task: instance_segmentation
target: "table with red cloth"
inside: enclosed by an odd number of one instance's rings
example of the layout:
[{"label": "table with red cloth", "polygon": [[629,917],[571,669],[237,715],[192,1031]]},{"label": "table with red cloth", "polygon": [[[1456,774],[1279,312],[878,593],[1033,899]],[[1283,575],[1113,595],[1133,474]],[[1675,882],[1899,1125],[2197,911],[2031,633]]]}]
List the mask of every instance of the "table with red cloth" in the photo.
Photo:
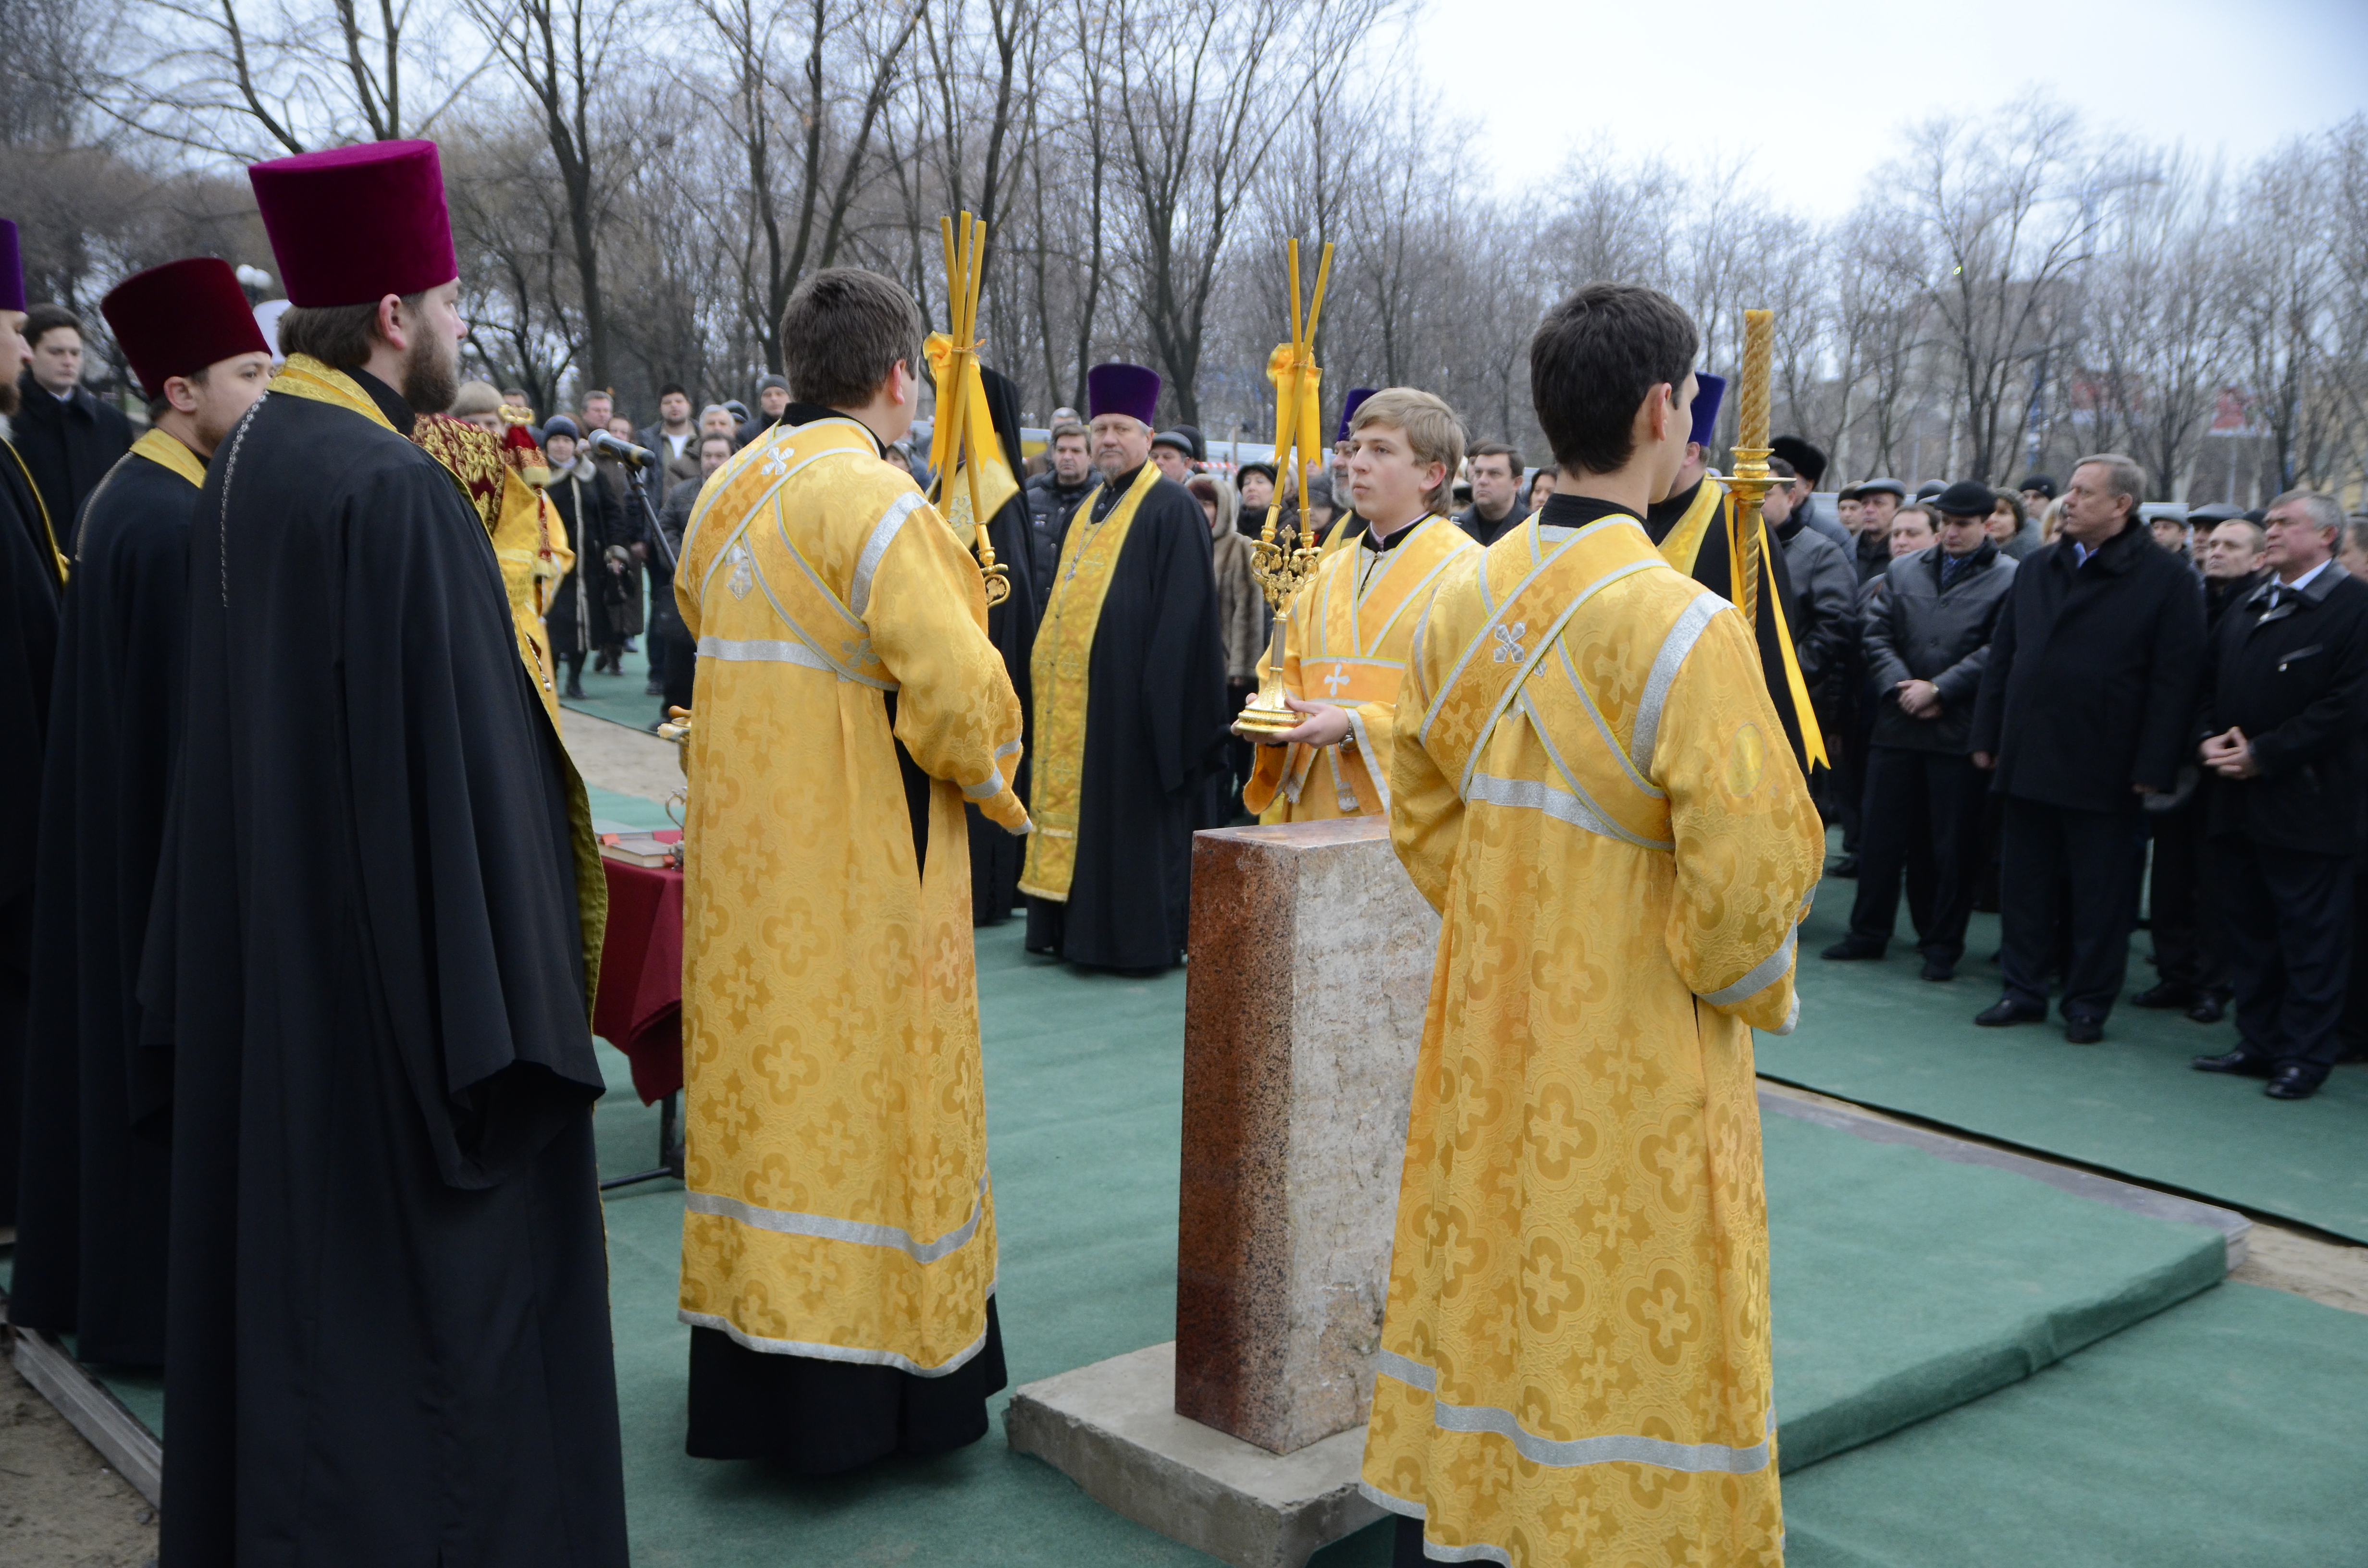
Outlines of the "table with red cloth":
[{"label": "table with red cloth", "polygon": [[635,1091],[643,1104],[654,1104],[682,1089],[683,1071],[680,1028],[684,875],[672,868],[648,868],[604,856],[609,906],[594,1017],[594,1032],[628,1055]]}]

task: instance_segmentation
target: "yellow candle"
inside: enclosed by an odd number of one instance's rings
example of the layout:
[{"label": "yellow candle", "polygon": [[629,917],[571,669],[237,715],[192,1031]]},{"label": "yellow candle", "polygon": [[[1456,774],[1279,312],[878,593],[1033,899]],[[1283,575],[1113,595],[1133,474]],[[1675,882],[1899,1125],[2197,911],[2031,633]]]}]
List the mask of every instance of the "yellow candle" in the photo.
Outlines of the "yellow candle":
[{"label": "yellow candle", "polygon": [[1737,449],[1762,449],[1770,446],[1770,415],[1773,325],[1771,310],[1759,309],[1745,311],[1745,347],[1738,409]]}]

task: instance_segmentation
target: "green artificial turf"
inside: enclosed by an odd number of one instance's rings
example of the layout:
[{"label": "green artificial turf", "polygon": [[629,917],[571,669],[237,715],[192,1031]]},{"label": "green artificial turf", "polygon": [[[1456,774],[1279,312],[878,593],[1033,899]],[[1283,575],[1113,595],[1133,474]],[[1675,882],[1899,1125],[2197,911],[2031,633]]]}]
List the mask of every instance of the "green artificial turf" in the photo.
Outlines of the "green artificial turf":
[{"label": "green artificial turf", "polygon": [[[1984,1029],[1971,1018],[1998,997],[1996,916],[1975,916],[1957,981],[1921,983],[1904,908],[1889,958],[1880,961],[1825,962],[1816,952],[1845,935],[1855,882],[1827,878],[1801,935],[1801,1022],[1789,1038],[1759,1037],[1757,1062],[1761,1074],[2228,1203],[2368,1242],[2368,1067],[2339,1067],[2316,1098],[2291,1103],[2267,1099],[2258,1080],[2192,1072],[2191,1057],[2235,1048],[2234,1025],[2197,1026],[2180,1014],[2116,1006],[2100,1046],[2067,1045],[2058,1022]],[[2132,992],[2153,983],[2146,934],[2137,934],[2128,977]]]},{"label": "green artificial turf", "polygon": [[2355,1568],[2368,1562],[2368,1505],[2362,1505],[2362,1461],[2368,1447],[2368,1318],[2277,1291],[2232,1283],[2154,1317],[2012,1387],[1784,1480],[1789,1568]]},{"label": "green artificial turf", "polygon": [[[622,675],[596,674],[591,667],[594,655],[587,656],[581,680],[586,697],[581,699],[561,699],[563,709],[646,731],[656,722],[664,704],[662,697],[646,694],[648,676],[646,635],[634,638],[635,651],[621,655]],[[564,684],[564,666],[558,678]]]},{"label": "green artificial turf", "polygon": [[[1765,1119],[1772,1222],[1780,1445],[1787,1465],[1804,1463],[1987,1392],[2218,1279],[2224,1250],[2218,1233],[2141,1217],[2015,1176],[1770,1114]],[[1026,956],[1017,921],[978,936],[990,1150],[1001,1237],[1000,1312],[1015,1385],[1172,1337],[1184,975],[1128,981]],[[826,1483],[783,1478],[758,1465],[692,1461],[681,1453],[688,1334],[674,1319],[680,1209],[677,1184],[661,1181],[612,1197],[607,1208],[632,1529],[637,1562],[722,1568],[784,1560],[867,1563],[1090,1564],[1211,1561],[1102,1508],[1046,1465],[1007,1449],[999,1420],[983,1443],[926,1464],[894,1462]],[[655,1151],[655,1116],[623,1087],[623,1057],[603,1051],[617,1084],[598,1119],[604,1175],[647,1168]],[[1386,1527],[1327,1550],[1320,1568],[1386,1562]]]}]

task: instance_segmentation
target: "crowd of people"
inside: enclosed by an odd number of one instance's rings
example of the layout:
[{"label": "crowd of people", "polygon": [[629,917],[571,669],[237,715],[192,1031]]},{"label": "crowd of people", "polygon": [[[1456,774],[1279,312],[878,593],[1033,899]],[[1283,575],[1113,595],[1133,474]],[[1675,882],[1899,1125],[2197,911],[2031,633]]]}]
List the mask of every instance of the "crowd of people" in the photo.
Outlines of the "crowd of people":
[{"label": "crowd of people", "polygon": [[[1973,910],[1997,901],[2002,996],[1976,1023],[2039,1022],[2057,989],[2066,1039],[2096,1043],[2122,991],[2150,846],[2157,982],[2134,1000],[2238,1030],[2194,1065],[2305,1099],[2361,1040],[2354,891],[2368,828],[2368,528],[2301,489],[2253,515],[2148,505],[2139,465],[2107,452],[2015,490],[1874,478],[1823,494],[1824,453],[1780,437],[1759,516],[1740,515],[1713,459],[1725,381],[1697,369],[1697,325],[1655,290],[1589,283],[1548,311],[1528,350],[1544,467],[1416,387],[1350,390],[1326,462],[1217,464],[1193,427],[1158,425],[1159,375],[1108,361],[1029,454],[1013,382],[958,351],[932,362],[913,298],[879,273],[826,267],[794,290],[754,411],[666,386],[645,427],[597,391],[563,414],[460,374],[461,286],[434,144],[398,141],[268,161],[248,173],[289,298],[270,344],[225,263],[195,257],[132,276],[100,307],[149,399],[144,433],[80,387],[80,323],[23,303],[14,225],[0,221],[2,394],[0,723],[40,743],[0,770],[0,790],[40,843],[0,897],[0,1168],[19,1233],[10,1313],[98,1358],[164,1367],[175,1433],[165,1471],[165,1567],[251,1559],[624,1562],[623,1483],[591,1107],[607,1089],[590,1031],[609,888],[558,707],[648,646],[649,694],[685,712],[683,1322],[689,1454],[826,1474],[975,1442],[1005,1378],[972,928],[1025,909],[1027,949],[1087,969],[1156,973],[1186,959],[1196,828],[1385,816],[1400,862],[1444,924],[1412,1103],[1362,1491],[1399,1518],[1398,1564],[1597,1548],[1628,1561],[1772,1556],[1780,1544],[1751,1031],[1794,1028],[1799,926],[1821,876],[1857,879],[1839,961],[1884,956],[1904,891],[1928,981],[1956,977]],[[1674,1345],[1628,1303],[1654,1292],[1702,1302],[1700,1333]],[[1643,1245],[1602,1248],[1592,1193],[1625,1186]],[[957,418],[916,445],[925,371]],[[1587,1453],[1722,1486],[1635,1485]],[[1274,543],[1292,551],[1292,597],[1269,604]]]}]

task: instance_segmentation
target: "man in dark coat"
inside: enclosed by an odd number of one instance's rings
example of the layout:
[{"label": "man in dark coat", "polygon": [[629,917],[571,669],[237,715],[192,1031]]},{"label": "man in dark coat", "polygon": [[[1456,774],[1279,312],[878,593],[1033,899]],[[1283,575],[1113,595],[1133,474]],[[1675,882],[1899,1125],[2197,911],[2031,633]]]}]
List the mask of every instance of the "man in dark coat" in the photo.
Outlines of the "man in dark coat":
[{"label": "man in dark coat", "polygon": [[2082,460],[2066,488],[2061,536],[2021,563],[1997,629],[1976,709],[1972,743],[1975,766],[1995,770],[1993,788],[2004,800],[2000,892],[2004,996],[1975,1020],[1990,1028],[2045,1018],[2049,971],[2058,954],[2058,888],[2070,887],[2071,955],[2061,1007],[2067,1041],[2095,1044],[2123,984],[2143,856],[2137,812],[2145,796],[2172,792],[2186,748],[2205,642],[2203,596],[2194,570],[2157,547],[2136,514],[2145,477],[2133,460],[2109,453]]},{"label": "man in dark coat", "polygon": [[44,303],[28,313],[24,335],[33,355],[20,380],[21,411],[14,419],[15,439],[49,510],[54,528],[66,534],[94,488],[132,443],[130,423],[120,408],[99,400],[81,384],[85,344],[80,319],[63,306]]},{"label": "man in dark coat", "polygon": [[[13,442],[0,438],[0,730],[10,743],[0,750],[0,819],[22,824],[38,822],[60,611],[65,575],[63,558],[42,502]],[[18,853],[0,863],[0,1225],[15,1224],[25,1030],[31,960],[33,868],[31,856]],[[22,360],[24,303],[17,224],[0,218],[0,366],[14,366]],[[18,413],[19,386],[16,379],[0,373],[0,420]]]},{"label": "man in dark coat", "polygon": [[2368,839],[2368,588],[2330,558],[2344,517],[2333,497],[2297,490],[2280,496],[2268,510],[2264,560],[2272,576],[2224,619],[2211,646],[2201,710],[2199,758],[2217,775],[2210,818],[2214,870],[2235,986],[2239,1047],[2194,1060],[2199,1071],[2268,1077],[2267,1095],[2292,1101],[2315,1095],[2343,1051],[2340,1030],[2351,951],[2354,866]]},{"label": "man in dark coat", "polygon": [[150,427],[87,500],[74,541],[74,590],[65,598],[36,856],[35,958],[28,1022],[20,1209],[10,1309],[16,1324],[76,1338],[76,1355],[85,1362],[142,1366],[164,1364],[169,1160],[164,1136],[170,1095],[170,1051],[143,1049],[135,991],[175,761],[188,587],[188,539],[208,458],[265,388],[272,356],[230,266],[211,257],[170,263],[129,278],[101,302],[111,330],[150,398]]},{"label": "man in dark coat", "polygon": [[586,696],[580,681],[586,654],[598,653],[595,673],[622,673],[616,665],[624,640],[622,619],[630,588],[624,553],[632,538],[618,498],[600,476],[593,460],[581,449],[579,430],[571,417],[557,415],[545,426],[543,444],[552,466],[548,492],[575,553],[575,564],[555,586],[544,619],[554,657],[566,671],[563,696],[580,700]]},{"label": "man in dark coat", "polygon": [[654,583],[663,574],[666,592],[653,597],[649,624],[653,655],[664,646],[662,699],[656,722],[666,721],[674,708],[694,708],[697,648],[683,620],[672,588],[682,540],[707,478],[727,462],[736,449],[734,439],[713,431],[700,436],[695,449],[702,472],[700,478],[679,481],[669,490],[656,523],[657,536],[649,541]]},{"label": "man in dark coat", "polygon": [[[2210,1024],[2221,1022],[2231,996],[2221,934],[2224,915],[2204,875],[2209,805],[2214,780],[2209,770],[2191,762],[2181,768],[2181,798],[2173,805],[2147,813],[2151,839],[2149,922],[2158,981],[2131,998],[2133,1006],[2183,1010],[2192,1020]],[[2211,528],[2203,546],[2203,575],[2208,638],[2214,635],[2224,617],[2262,583],[2263,530],[2235,509],[2199,508]]]},{"label": "man in dark coat", "polygon": [[1970,759],[1974,713],[1994,632],[2017,569],[1985,535],[1992,492],[1978,483],[1960,481],[1940,497],[1941,542],[1930,550],[1895,560],[1861,630],[1875,699],[1873,740],[1866,764],[1860,874],[1848,937],[1823,951],[1826,960],[1881,959],[1888,946],[1911,842],[1930,844],[1935,877],[1930,906],[1918,933],[1925,980],[1951,980],[1962,952],[1981,861],[1983,803],[1989,779]]},{"label": "man in dark coat", "polygon": [[[1011,781],[1014,792],[1023,804],[1029,801],[1033,757],[1031,656],[1044,589],[1039,585],[1035,543],[1036,531],[1024,488],[1008,498],[988,521],[989,539],[999,564],[1007,568],[1010,595],[988,610],[988,637],[1002,655],[1022,710],[1023,742],[1020,764]],[[1016,904],[1026,842],[995,823],[972,801],[965,806],[972,865],[973,926],[997,925],[1008,917]],[[1006,463],[1015,477],[1025,473],[1018,385],[1001,372],[982,366],[981,374],[993,425]]]},{"label": "man in dark coat", "polygon": [[288,364],[211,464],[192,528],[184,735],[140,992],[143,1009],[169,1024],[174,1050],[172,1240],[161,1563],[172,1568],[267,1562],[625,1564],[621,1463],[591,1108],[605,1088],[588,1022],[606,899],[585,795],[526,667],[492,540],[455,476],[404,434],[416,407],[447,407],[457,387],[459,286],[434,144],[394,141],[296,156],[249,170],[291,306],[278,328]]},{"label": "man in dark coat", "polygon": [[1089,371],[1095,462],[1103,481],[1070,517],[1031,660],[1033,823],[1019,891],[1030,899],[1026,948],[1095,967],[1146,971],[1170,968],[1184,957],[1190,901],[1190,839],[1202,778],[1223,766],[1230,715],[1209,529],[1201,504],[1149,462],[1159,378],[1144,367],[1104,364]]}]

